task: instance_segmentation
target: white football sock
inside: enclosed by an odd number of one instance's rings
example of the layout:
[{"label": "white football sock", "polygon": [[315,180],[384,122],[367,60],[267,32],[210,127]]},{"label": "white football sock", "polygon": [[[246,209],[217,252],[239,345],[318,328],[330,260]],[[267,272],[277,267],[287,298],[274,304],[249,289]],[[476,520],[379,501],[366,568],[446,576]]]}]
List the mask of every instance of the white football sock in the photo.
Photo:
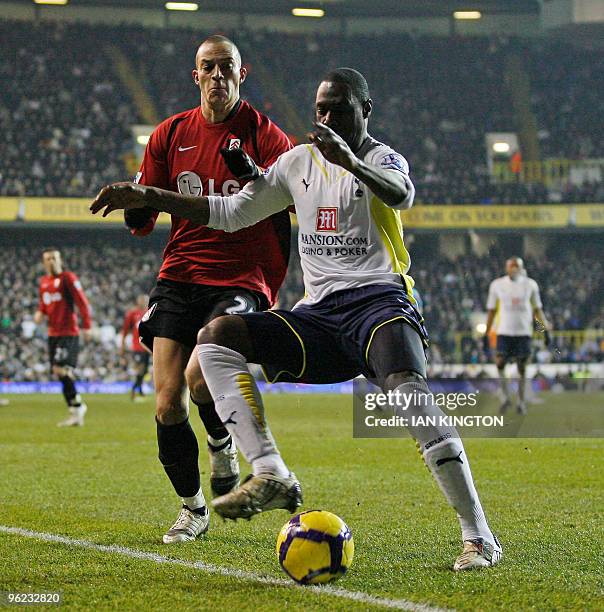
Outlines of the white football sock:
[{"label": "white football sock", "polygon": [[406,383],[396,388],[405,397],[413,397],[413,401],[405,401],[404,405],[408,405],[407,409],[397,413],[411,420],[412,416],[436,417],[436,426],[409,426],[408,429],[417,442],[420,453],[450,505],[456,510],[461,527],[463,541],[482,537],[493,542],[493,537],[485,517],[473,480],[468,460],[462,443],[456,428],[439,424],[439,420],[444,414],[434,402],[427,385],[419,383]]},{"label": "white football sock", "polygon": [[252,466],[253,474],[269,473],[284,478],[290,474],[278,451],[273,437],[264,416],[264,409],[261,396],[244,357],[239,353],[228,348],[213,344],[199,344],[197,348],[199,362],[204,378],[214,401],[216,410],[219,416],[245,458]]},{"label": "white football sock", "polygon": [[518,393],[520,403],[525,401],[526,391],[526,376],[521,374],[518,380]]},{"label": "white football sock", "polygon": [[212,446],[215,447],[219,447],[223,445],[231,439],[231,438],[230,434],[225,437],[218,439],[213,438],[213,437],[208,434],[207,439],[208,443]]},{"label": "white football sock", "polygon": [[187,506],[191,510],[197,510],[201,508],[206,506],[205,498],[201,488],[200,488],[198,493],[194,496],[190,497],[182,497],[183,504]]},{"label": "white football sock", "polygon": [[498,368],[498,372],[500,380],[501,386],[502,391],[506,400],[509,400],[510,398],[509,381],[505,374],[505,367],[503,368]]}]

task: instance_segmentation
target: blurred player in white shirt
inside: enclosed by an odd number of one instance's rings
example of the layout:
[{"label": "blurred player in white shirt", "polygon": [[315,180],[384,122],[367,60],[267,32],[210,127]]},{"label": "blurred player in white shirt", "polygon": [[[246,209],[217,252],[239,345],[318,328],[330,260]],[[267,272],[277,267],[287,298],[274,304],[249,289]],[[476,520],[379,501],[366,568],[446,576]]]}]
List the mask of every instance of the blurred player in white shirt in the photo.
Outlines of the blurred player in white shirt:
[{"label": "blurred player in white shirt", "polygon": [[526,414],[526,391],[525,387],[526,365],[531,353],[531,338],[533,331],[533,322],[536,320],[540,329],[546,333],[546,344],[550,340],[547,332],[549,325],[544,316],[538,285],[535,281],[527,276],[522,259],[518,257],[512,257],[506,261],[506,275],[493,280],[490,285],[487,302],[488,313],[485,336],[487,339],[498,313],[498,320],[496,325],[497,339],[495,363],[498,369],[504,399],[500,409],[503,414],[511,404],[511,399],[508,381],[505,375],[505,366],[510,361],[515,360],[519,374],[517,411],[522,414]]}]

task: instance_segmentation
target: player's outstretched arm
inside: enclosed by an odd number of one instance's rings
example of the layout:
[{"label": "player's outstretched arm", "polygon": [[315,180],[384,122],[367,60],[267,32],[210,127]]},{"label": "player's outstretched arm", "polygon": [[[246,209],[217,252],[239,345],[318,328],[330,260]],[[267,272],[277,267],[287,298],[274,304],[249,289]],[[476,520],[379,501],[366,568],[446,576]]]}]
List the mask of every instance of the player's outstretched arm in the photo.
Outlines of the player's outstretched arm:
[{"label": "player's outstretched arm", "polygon": [[94,215],[102,211],[103,218],[115,210],[129,210],[147,207],[193,221],[195,223],[230,232],[250,226],[289,206],[292,200],[291,195],[280,183],[273,169],[269,173],[246,185],[242,191],[227,197],[217,196],[208,197],[202,196],[187,196],[163,189],[132,183],[116,183],[102,189],[89,208]]},{"label": "player's outstretched arm", "polygon": [[121,182],[104,187],[96,197],[90,208],[93,215],[102,212],[103,218],[115,210],[126,210],[141,209],[147,207],[181,217],[202,225],[207,225],[209,220],[209,209],[207,197],[187,196],[159,188],[126,182]]},{"label": "player's outstretched arm", "polygon": [[310,141],[315,144],[327,161],[339,165],[350,172],[369,188],[383,202],[390,206],[406,210],[412,206],[414,191],[411,182],[407,181],[403,173],[382,168],[364,162],[355,155],[345,141],[329,127],[320,123],[315,123],[315,130],[308,135]]}]

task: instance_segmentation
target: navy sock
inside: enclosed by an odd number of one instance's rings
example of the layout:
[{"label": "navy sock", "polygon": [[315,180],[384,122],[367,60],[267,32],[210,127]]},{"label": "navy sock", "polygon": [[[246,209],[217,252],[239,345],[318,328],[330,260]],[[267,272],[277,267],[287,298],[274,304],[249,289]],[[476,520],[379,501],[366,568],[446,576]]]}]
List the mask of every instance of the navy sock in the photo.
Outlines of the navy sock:
[{"label": "navy sock", "polygon": [[213,401],[207,403],[199,404],[193,399],[193,401],[198,407],[199,414],[209,436],[218,440],[227,437],[229,433],[217,413]]}]

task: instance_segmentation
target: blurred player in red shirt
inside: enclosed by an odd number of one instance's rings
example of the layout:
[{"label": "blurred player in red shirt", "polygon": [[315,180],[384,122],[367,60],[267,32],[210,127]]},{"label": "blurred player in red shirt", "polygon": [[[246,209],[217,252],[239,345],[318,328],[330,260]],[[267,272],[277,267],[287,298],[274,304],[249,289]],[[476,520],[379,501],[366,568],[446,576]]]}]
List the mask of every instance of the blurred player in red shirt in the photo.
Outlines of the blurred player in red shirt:
[{"label": "blurred player in red shirt", "polygon": [[127,336],[131,336],[130,348],[136,368],[136,377],[131,390],[131,398],[134,402],[137,392],[141,398],[144,396],[142,385],[149,368],[150,356],[149,351],[140,343],[139,324],[147,309],[148,305],[148,295],[141,294],[137,298],[136,306],[127,311],[121,333],[121,347],[120,354],[125,358],[127,349]]},{"label": "blurred player in red shirt", "polygon": [[[227,233],[200,226],[173,215],[171,231],[157,283],[150,296],[149,307],[139,326],[142,343],[153,351],[157,431],[160,460],[176,492],[182,499],[182,509],[176,522],[163,538],[164,543],[191,541],[208,530],[209,515],[200,483],[198,443],[190,424],[186,391],[187,385],[207,431],[211,473],[211,488],[216,496],[227,493],[239,484],[239,466],[236,446],[216,413],[212,399],[203,380],[196,355],[192,353],[200,329],[212,319],[226,313],[242,313],[266,309],[274,303],[287,269],[290,244],[290,222],[286,210],[253,226],[234,233]],[[136,182],[189,195],[228,194],[236,192],[257,175],[257,167],[266,168],[292,146],[286,135],[266,117],[240,98],[239,89],[247,74],[237,48],[229,39],[215,35],[205,40],[197,51],[192,77],[200,91],[201,105],[173,116],[162,122],[151,135]],[[149,207],[126,212],[125,219],[133,234],[145,236],[153,229],[158,213]],[[233,154],[240,162],[247,155],[254,161],[246,168],[233,163]]]},{"label": "blurred player in red shirt", "polygon": [[64,421],[58,426],[82,426],[87,408],[76,389],[74,370],[77,366],[80,328],[75,310],[77,306],[81,320],[84,338],[88,340],[90,336],[91,320],[90,307],[77,276],[73,272],[64,270],[60,251],[55,248],[45,249],[42,255],[43,264],[47,274],[40,279],[39,292],[39,305],[34,317],[34,322],[39,325],[46,316],[48,323],[48,340],[51,374],[62,382],[63,393],[71,415]]}]

